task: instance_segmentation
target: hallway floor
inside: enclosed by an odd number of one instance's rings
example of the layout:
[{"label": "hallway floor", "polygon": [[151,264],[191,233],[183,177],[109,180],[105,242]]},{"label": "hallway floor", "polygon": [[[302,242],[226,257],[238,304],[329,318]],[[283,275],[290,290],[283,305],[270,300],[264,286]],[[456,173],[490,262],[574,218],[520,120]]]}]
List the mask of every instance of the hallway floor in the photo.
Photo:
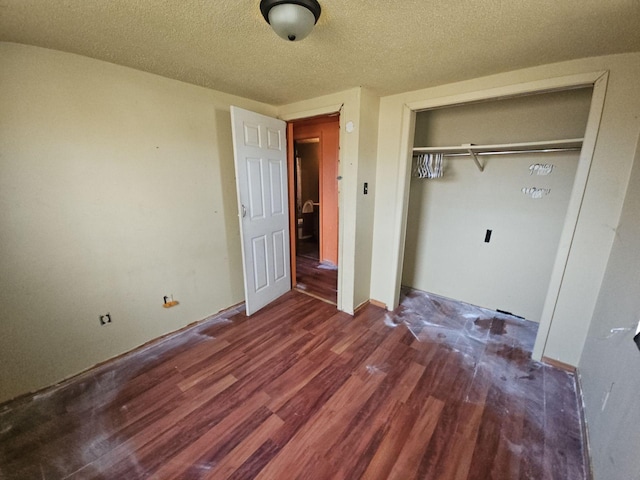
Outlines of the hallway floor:
[{"label": "hallway floor", "polygon": [[297,282],[296,289],[316,297],[327,301],[333,304],[337,304],[337,278],[338,272],[337,268],[330,265],[323,264],[312,258],[305,256],[298,255],[296,258],[296,278]]}]

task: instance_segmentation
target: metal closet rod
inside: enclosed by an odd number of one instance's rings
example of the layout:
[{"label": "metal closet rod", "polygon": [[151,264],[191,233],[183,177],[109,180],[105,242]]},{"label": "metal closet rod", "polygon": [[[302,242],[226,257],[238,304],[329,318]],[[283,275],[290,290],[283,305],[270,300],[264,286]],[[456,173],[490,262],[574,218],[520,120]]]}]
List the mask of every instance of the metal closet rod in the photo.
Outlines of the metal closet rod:
[{"label": "metal closet rod", "polygon": [[467,152],[452,152],[442,151],[438,152],[436,147],[429,147],[429,152],[414,151],[413,157],[425,154],[442,154],[443,157],[471,156],[473,160],[480,172],[484,171],[485,166],[478,157],[483,156],[514,154],[539,153],[553,153],[575,151],[581,150],[581,146],[573,146],[538,148],[504,149],[489,150],[481,151],[483,150],[476,151],[473,145],[466,145],[455,148],[466,148]]},{"label": "metal closet rod", "polygon": [[[578,151],[582,149],[579,147],[569,147],[567,148],[553,148],[545,149],[523,150],[502,150],[479,152],[473,152],[474,154],[479,156],[488,155],[523,154],[530,153],[551,153],[555,152]],[[443,156],[449,157],[458,156],[470,156],[473,154],[469,152],[448,153],[442,152]],[[426,154],[424,153],[416,152],[413,156],[419,155]]]}]

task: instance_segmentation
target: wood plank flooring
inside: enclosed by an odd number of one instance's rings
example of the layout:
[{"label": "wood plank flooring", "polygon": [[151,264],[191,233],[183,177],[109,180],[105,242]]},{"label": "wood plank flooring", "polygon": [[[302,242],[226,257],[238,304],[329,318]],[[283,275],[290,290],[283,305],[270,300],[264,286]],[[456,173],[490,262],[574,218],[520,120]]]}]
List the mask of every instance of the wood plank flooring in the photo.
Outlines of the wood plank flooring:
[{"label": "wood plank flooring", "polygon": [[573,375],[530,360],[536,324],[416,291],[405,290],[400,308],[392,313],[369,305],[352,318],[326,303],[293,291],[249,319],[239,307],[160,343],[96,369],[62,385],[0,406],[0,478],[5,479],[440,479],[585,479],[576,392]]},{"label": "wood plank flooring", "polygon": [[296,258],[296,273],[297,289],[303,292],[335,304],[337,303],[337,280],[338,270],[332,266],[320,263],[318,260],[299,254]]}]

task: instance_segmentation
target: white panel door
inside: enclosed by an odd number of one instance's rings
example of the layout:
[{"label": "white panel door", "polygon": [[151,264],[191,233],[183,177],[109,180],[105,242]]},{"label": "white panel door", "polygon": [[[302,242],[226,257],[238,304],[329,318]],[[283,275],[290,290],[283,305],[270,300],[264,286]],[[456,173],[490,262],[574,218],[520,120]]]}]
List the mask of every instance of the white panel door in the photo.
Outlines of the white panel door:
[{"label": "white panel door", "polygon": [[288,201],[286,142],[286,125],[283,121],[231,106],[231,114],[242,249],[246,310],[247,316],[252,314],[291,289]]}]

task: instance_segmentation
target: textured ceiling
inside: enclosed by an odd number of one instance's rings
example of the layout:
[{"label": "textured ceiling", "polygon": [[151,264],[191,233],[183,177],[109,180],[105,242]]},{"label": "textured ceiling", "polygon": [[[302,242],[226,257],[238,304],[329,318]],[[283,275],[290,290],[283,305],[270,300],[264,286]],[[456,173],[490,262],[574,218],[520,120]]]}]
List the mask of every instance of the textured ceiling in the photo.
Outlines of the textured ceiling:
[{"label": "textured ceiling", "polygon": [[368,87],[384,95],[442,84],[525,67],[590,56],[640,50],[640,0],[391,0],[321,0],[322,14],[317,26],[308,38],[300,42],[289,43],[277,37],[261,16],[257,0],[0,0],[0,40],[35,45],[84,55],[276,105],[314,97],[358,86]]}]

